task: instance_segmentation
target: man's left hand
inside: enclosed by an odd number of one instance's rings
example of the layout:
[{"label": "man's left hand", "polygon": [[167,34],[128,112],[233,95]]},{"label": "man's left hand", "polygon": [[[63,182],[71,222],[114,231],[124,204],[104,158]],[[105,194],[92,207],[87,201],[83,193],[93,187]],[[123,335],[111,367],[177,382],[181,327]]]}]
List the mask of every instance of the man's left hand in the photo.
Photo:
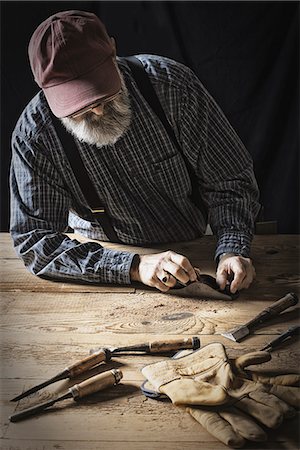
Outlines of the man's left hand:
[{"label": "man's left hand", "polygon": [[233,294],[238,290],[247,289],[255,278],[255,269],[250,258],[245,257],[228,253],[222,256],[221,257],[218,266],[216,276],[216,280],[222,290],[225,289],[226,284],[228,284],[231,280],[230,290]]}]

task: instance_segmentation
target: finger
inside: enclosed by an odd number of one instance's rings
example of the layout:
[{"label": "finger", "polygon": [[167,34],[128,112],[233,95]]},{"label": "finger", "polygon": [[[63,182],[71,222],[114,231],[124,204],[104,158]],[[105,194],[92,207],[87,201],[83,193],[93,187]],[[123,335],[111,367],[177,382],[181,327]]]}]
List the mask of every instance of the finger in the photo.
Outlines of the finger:
[{"label": "finger", "polygon": [[239,289],[247,275],[245,269],[241,263],[237,261],[234,261],[231,265],[231,269],[234,276],[232,283],[231,281],[230,290],[233,294],[234,293]]},{"label": "finger", "polygon": [[162,281],[162,283],[166,286],[170,287],[174,287],[176,285],[177,281],[170,273],[164,272],[163,273],[163,274],[157,277]]},{"label": "finger", "polygon": [[245,277],[238,288],[239,289],[248,289],[253,281],[256,275],[255,269],[250,260],[250,262],[243,260],[242,260],[241,264],[245,272]]},{"label": "finger", "polygon": [[253,273],[252,271],[248,271],[245,278],[244,279],[242,283],[239,288],[240,289],[248,289],[251,284],[253,280]]},{"label": "finger", "polygon": [[227,271],[225,267],[222,268],[217,270],[216,279],[217,282],[220,287],[221,290],[224,290],[227,283],[228,276]]},{"label": "finger", "polygon": [[173,262],[169,260],[164,263],[164,270],[166,271],[175,278],[182,283],[187,284],[190,279],[188,273],[180,266]]},{"label": "finger", "polygon": [[235,432],[230,423],[223,419],[217,412],[192,408],[187,408],[187,410],[195,420],[201,424],[211,435],[218,439],[225,444],[231,447],[236,448],[241,448],[245,443],[244,438],[239,434]]},{"label": "finger", "polygon": [[221,417],[227,421],[232,427],[235,432],[244,438],[249,440],[256,441],[263,441],[267,440],[267,436],[263,429],[257,425],[255,421],[241,411],[234,407],[230,407],[219,413]]},{"label": "finger", "polygon": [[162,292],[167,292],[170,288],[157,277],[153,277],[153,279],[149,285],[156,288]]},{"label": "finger", "polygon": [[197,279],[196,273],[192,265],[189,260],[185,257],[181,255],[171,251],[169,256],[171,261],[181,267],[185,273],[186,272],[188,275],[188,280],[186,281],[196,281]]}]

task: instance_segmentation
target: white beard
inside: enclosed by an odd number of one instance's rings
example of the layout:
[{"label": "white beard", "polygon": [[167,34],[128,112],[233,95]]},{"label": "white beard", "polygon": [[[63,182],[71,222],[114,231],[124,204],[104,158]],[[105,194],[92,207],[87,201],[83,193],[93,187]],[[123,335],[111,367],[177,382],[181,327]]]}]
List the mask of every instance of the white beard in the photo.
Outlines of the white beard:
[{"label": "white beard", "polygon": [[80,141],[96,146],[100,148],[107,145],[113,145],[120,139],[130,126],[131,118],[131,114],[130,103],[127,89],[122,78],[122,91],[118,97],[105,105],[104,108],[103,116],[98,116],[91,112],[87,112],[81,119],[63,118],[61,120],[66,129]]}]

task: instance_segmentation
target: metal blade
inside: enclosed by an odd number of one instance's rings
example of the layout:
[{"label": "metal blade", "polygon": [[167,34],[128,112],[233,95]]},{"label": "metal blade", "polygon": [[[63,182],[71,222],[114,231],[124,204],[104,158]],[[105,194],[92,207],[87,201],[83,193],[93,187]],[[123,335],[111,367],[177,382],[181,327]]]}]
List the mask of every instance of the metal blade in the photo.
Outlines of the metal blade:
[{"label": "metal blade", "polygon": [[250,334],[250,331],[248,327],[246,326],[241,326],[234,329],[224,333],[221,333],[222,336],[226,338],[230,339],[236,342],[239,342],[244,338]]},{"label": "metal blade", "polygon": [[264,346],[261,350],[262,351],[271,351],[282,343],[283,343],[288,339],[293,336],[299,334],[300,330],[300,326],[294,326],[292,327],[291,327],[286,331],[276,338]]},{"label": "metal blade", "polygon": [[10,416],[9,419],[12,422],[17,422],[22,420],[30,416],[35,415],[52,406],[57,402],[68,398],[72,397],[71,391],[66,393],[60,396],[35,406],[25,409]]},{"label": "metal blade", "polygon": [[45,387],[57,381],[62,380],[68,378],[70,372],[66,369],[50,379],[47,380],[25,391],[21,394],[10,400],[13,401],[18,401],[32,394]]}]

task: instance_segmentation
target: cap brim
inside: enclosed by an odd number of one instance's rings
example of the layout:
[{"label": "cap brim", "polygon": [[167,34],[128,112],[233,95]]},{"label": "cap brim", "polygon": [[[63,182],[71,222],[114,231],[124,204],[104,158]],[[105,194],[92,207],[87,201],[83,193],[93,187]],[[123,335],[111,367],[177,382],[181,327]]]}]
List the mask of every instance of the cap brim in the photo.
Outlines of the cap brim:
[{"label": "cap brim", "polygon": [[78,78],[55,86],[49,87],[44,89],[44,94],[53,113],[56,117],[61,118],[69,116],[102,98],[105,98],[113,95],[121,89],[121,79],[115,64],[113,58],[109,57],[106,61],[91,71]]}]

